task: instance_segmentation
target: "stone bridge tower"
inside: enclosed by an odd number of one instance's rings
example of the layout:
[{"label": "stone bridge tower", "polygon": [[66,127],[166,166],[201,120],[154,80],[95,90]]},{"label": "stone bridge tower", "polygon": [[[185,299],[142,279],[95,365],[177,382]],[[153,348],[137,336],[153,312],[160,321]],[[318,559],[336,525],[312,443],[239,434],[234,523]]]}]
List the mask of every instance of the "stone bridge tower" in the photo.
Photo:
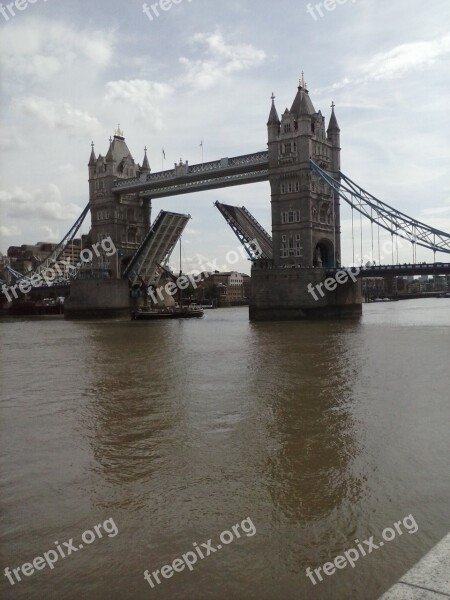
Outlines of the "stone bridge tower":
[{"label": "stone bridge tower", "polygon": [[272,227],[274,260],[276,266],[316,267],[321,266],[331,267],[340,265],[340,222],[339,199],[311,170],[309,160],[313,160],[334,177],[338,178],[340,169],[340,132],[333,106],[328,128],[325,128],[325,119],[320,110],[316,113],[306,85],[302,77],[291,110],[285,109],[280,122],[273,97],[268,126],[269,168],[272,199]]},{"label": "stone bridge tower", "polygon": [[110,269],[116,278],[120,275],[122,265],[135,253],[149,229],[151,214],[151,201],[147,198],[140,197],[138,193],[122,194],[113,191],[114,180],[131,178],[150,173],[150,167],[147,155],[146,148],[142,166],[136,164],[128,148],[122,131],[118,128],[115,133],[114,138],[110,138],[109,148],[106,156],[95,155],[93,143],[89,164],[89,191],[91,218],[92,223],[91,232],[92,243],[100,242],[110,236],[118,250],[117,256],[112,257],[108,263],[102,266]]},{"label": "stone bridge tower", "polygon": [[250,303],[250,320],[297,320],[301,319],[356,318],[362,314],[360,283],[354,275],[341,274],[339,284],[333,277],[333,269],[341,266],[340,198],[309,168],[311,159],[337,180],[340,172],[340,131],[333,106],[327,129],[321,111],[316,112],[302,76],[292,107],[285,110],[280,119],[276,109],[274,95],[267,125],[268,129],[269,177],[271,189],[273,260],[262,259],[254,261],[252,271],[252,289]]}]

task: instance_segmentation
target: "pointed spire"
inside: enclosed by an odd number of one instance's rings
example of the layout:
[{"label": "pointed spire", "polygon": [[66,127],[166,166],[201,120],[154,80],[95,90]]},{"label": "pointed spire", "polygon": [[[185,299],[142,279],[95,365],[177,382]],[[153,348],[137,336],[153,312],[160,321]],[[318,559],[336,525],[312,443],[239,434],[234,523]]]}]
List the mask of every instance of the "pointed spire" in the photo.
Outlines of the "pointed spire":
[{"label": "pointed spire", "polygon": [[92,148],[91,151],[90,159],[88,165],[89,166],[95,166],[96,164],[96,157],[94,149],[94,143],[92,140],[91,147]]},{"label": "pointed spire", "polygon": [[327,134],[329,132],[333,132],[335,131],[340,132],[340,130],[335,113],[335,103],[333,102],[331,106],[332,110],[332,113],[330,119],[329,125],[327,130]]},{"label": "pointed spire", "polygon": [[144,152],[145,153],[144,158],[141,169],[142,174],[143,173],[150,173],[151,170],[147,155],[147,147],[145,147]]},{"label": "pointed spire", "polygon": [[311,115],[310,108],[307,101],[307,95],[304,93],[302,93],[300,104],[298,112],[298,116],[307,116],[309,117]]},{"label": "pointed spire", "polygon": [[113,140],[111,136],[110,135],[109,142],[109,148],[105,158],[108,161],[113,160]]},{"label": "pointed spire", "polygon": [[[293,115],[297,116],[302,113],[302,114],[306,114],[310,115],[315,114],[315,110],[311,100],[307,89],[307,85],[304,79],[304,74],[302,71],[302,77],[299,82],[298,90],[290,111]],[[305,100],[307,109],[307,113],[303,112],[305,111],[304,104],[302,108],[302,102],[304,98]]]},{"label": "pointed spire", "polygon": [[272,104],[270,113],[267,125],[278,125],[280,124],[280,120],[275,106],[275,97],[273,93],[272,92],[271,101],[272,99]]}]

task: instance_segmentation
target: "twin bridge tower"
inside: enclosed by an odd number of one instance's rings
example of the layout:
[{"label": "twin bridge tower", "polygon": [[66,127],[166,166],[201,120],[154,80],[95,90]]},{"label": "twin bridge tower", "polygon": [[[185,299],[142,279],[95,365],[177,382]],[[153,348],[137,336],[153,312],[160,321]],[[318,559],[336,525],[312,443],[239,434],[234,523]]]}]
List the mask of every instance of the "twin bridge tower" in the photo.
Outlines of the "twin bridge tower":
[{"label": "twin bridge tower", "polygon": [[120,278],[129,260],[137,253],[151,230],[151,199],[269,180],[271,193],[272,240],[265,231],[268,250],[263,257],[253,261],[250,318],[254,320],[270,320],[355,317],[361,314],[360,284],[350,281],[316,299],[308,292],[308,284],[317,285],[325,280],[328,270],[340,266],[341,258],[340,205],[338,194],[311,169],[311,159],[335,180],[340,178],[340,131],[333,104],[328,124],[320,110],[316,111],[302,76],[291,108],[278,115],[273,94],[267,126],[268,136],[268,149],[249,155],[233,157],[191,166],[181,161],[170,170],[152,173],[146,151],[141,165],[134,162],[121,130],[117,129],[105,156],[97,156],[93,145],[89,163],[90,208],[92,221],[91,237],[94,243],[111,236],[119,252],[114,264],[109,265],[116,278]]}]

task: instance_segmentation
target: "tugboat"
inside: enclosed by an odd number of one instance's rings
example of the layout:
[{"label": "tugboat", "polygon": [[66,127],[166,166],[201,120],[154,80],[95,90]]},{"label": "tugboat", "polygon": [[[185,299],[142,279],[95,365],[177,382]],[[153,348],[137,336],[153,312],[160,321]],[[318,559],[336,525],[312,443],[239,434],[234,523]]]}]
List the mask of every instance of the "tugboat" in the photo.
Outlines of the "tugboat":
[{"label": "tugboat", "polygon": [[132,312],[132,320],[165,320],[172,319],[195,318],[202,318],[204,315],[204,309],[200,306],[195,304],[191,304],[183,307],[178,306],[165,308],[149,308],[144,307]]},{"label": "tugboat", "polygon": [[186,306],[180,306],[182,307],[177,306],[173,309],[174,311],[174,318],[203,318],[204,314],[203,306],[192,303]]},{"label": "tugboat", "polygon": [[142,307],[132,312],[132,320],[159,320],[170,319],[174,318],[174,315],[172,309],[166,308],[159,309],[157,308],[154,309],[146,307]]}]

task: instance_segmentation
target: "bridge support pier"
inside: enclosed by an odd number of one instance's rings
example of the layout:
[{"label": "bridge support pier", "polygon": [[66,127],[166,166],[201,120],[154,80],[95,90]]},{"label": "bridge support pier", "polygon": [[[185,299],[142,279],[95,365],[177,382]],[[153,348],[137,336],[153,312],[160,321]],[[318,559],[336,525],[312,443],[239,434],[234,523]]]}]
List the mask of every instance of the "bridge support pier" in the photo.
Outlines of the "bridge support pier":
[{"label": "bridge support pier", "polygon": [[347,283],[336,283],[335,291],[328,291],[324,286],[328,278],[326,269],[318,268],[276,268],[269,265],[262,266],[255,262],[252,272],[252,288],[250,302],[250,320],[255,321],[315,320],[326,319],[358,319],[362,314],[362,306],[361,283],[359,279],[355,281],[348,277]]},{"label": "bridge support pier", "polygon": [[397,297],[398,295],[397,282],[397,276],[395,275],[387,275],[389,276],[385,276],[385,287],[386,285],[385,291],[389,297]]},{"label": "bridge support pier", "polygon": [[66,300],[64,306],[64,317],[71,320],[80,319],[129,318],[131,313],[130,304],[129,284],[127,280],[123,279],[81,279],[79,280],[73,280],[70,285],[70,295]]}]

